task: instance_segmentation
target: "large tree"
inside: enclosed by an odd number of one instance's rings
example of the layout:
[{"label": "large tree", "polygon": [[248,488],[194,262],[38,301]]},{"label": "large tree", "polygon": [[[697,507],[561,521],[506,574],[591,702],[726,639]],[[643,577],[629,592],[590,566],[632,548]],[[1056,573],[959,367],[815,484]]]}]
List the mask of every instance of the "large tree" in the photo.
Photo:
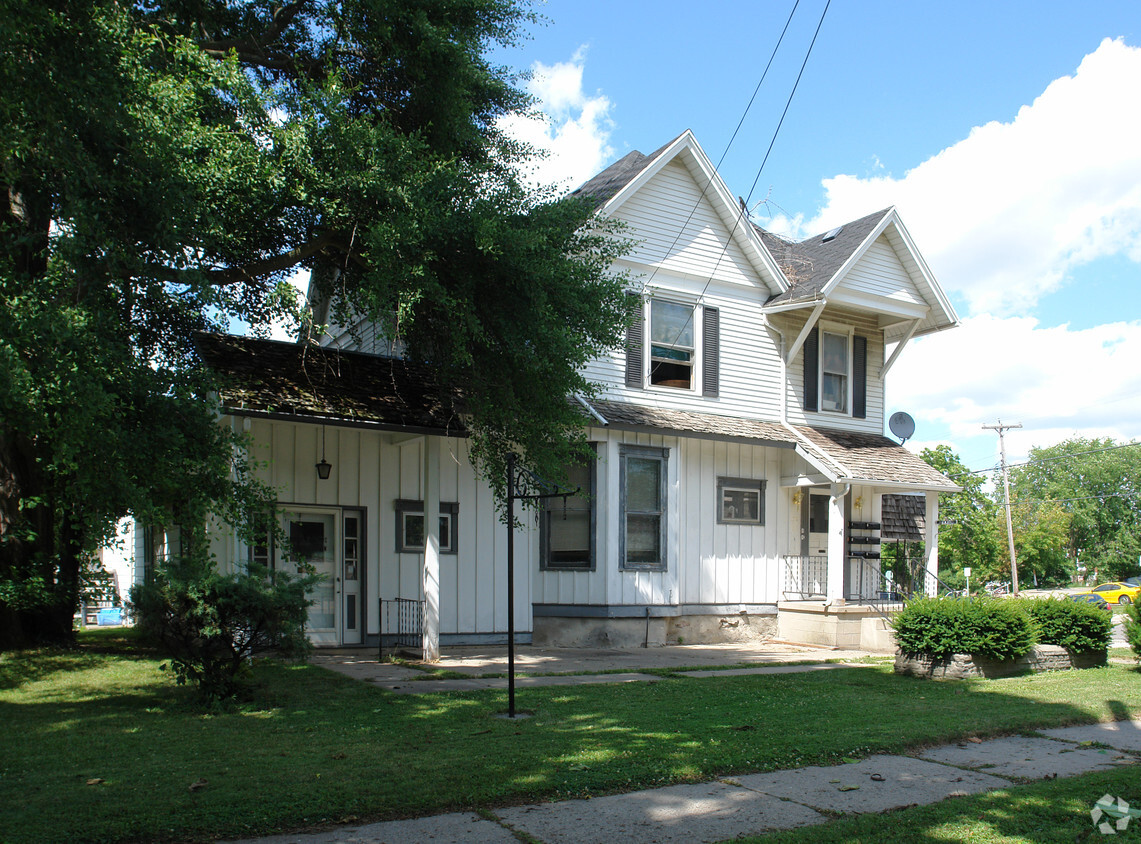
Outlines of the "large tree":
[{"label": "large tree", "polygon": [[290,308],[285,278],[299,268],[312,269],[319,292],[355,314],[376,320],[416,358],[437,364],[443,382],[463,390],[478,460],[494,478],[508,447],[543,472],[566,461],[581,442],[581,417],[566,397],[593,390],[580,373],[585,360],[617,344],[627,313],[622,281],[607,274],[621,241],[594,222],[584,202],[528,194],[516,173],[528,152],[497,131],[500,117],[531,107],[506,70],[487,63],[487,48],[516,40],[532,15],[513,0],[296,0],[287,4],[233,0],[0,0],[0,251],[0,642],[68,637],[82,556],[108,537],[115,519],[129,511],[159,521],[199,522],[206,509],[236,514],[251,493],[231,446],[201,399],[211,385],[192,352],[195,331],[224,329],[235,317],[260,330]]},{"label": "large tree", "polygon": [[1141,445],[1116,442],[1110,438],[1089,438],[1075,437],[1052,446],[1031,449],[1029,463],[1011,470],[1012,497],[1035,504],[1054,501],[1070,516],[1064,538],[1070,560],[1084,563],[1090,571],[1098,567],[1103,578],[1127,577],[1141,572],[1137,557],[1141,552]]}]

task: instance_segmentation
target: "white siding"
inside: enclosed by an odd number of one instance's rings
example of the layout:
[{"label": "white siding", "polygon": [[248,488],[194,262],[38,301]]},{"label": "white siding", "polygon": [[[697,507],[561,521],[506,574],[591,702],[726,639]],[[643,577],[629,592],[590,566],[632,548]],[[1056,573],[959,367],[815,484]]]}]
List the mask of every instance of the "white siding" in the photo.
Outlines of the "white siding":
[{"label": "white siding", "polygon": [[[711,202],[711,192],[705,195],[684,165],[676,160],[667,165],[621,207],[616,216],[629,224],[638,243],[627,257],[633,262],[657,267],[664,271],[703,278],[713,275],[720,279],[750,286],[760,283],[745,254],[734,238],[730,241],[730,228],[735,220],[724,220]],[[747,220],[741,220],[740,227],[748,226]]]},{"label": "white siding", "polygon": [[[884,384],[878,376],[884,361],[884,347],[883,334],[874,315],[831,308],[823,312],[819,322],[853,327],[857,335],[867,336],[867,388],[866,419],[858,419],[848,415],[824,412],[807,412],[803,410],[804,370],[804,352],[802,348],[789,366],[787,372],[786,397],[788,421],[794,424],[882,434],[884,429],[883,411],[884,405]],[[774,316],[771,321],[783,331],[787,344],[794,343],[808,315],[797,312]]]},{"label": "white siding", "polygon": [[886,237],[881,235],[843,279],[839,287],[915,305],[926,306],[923,296],[912,281]]}]

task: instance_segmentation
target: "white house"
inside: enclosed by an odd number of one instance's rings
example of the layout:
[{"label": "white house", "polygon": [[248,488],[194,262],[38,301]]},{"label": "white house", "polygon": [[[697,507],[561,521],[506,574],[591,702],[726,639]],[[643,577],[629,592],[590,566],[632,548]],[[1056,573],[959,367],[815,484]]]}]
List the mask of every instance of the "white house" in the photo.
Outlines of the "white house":
[{"label": "white house", "polygon": [[[633,151],[579,189],[598,203],[598,214],[623,219],[638,245],[618,263],[637,283],[644,311],[622,350],[591,363],[588,375],[603,386],[603,400],[588,406],[595,463],[572,471],[588,494],[527,517],[516,539],[515,619],[520,641],[581,646],[696,642],[772,635],[824,644],[872,644],[867,605],[885,590],[877,558],[882,494],[925,493],[929,573],[937,572],[937,500],[956,485],[884,435],[884,377],[912,338],[956,326],[957,316],[894,209],[880,211],[799,243],[787,242],[751,224],[690,131],[648,156]],[[310,635],[319,644],[350,645],[392,640],[404,610],[430,657],[441,643],[503,642],[507,631],[506,532],[489,488],[471,467],[461,422],[434,397],[429,370],[380,353],[366,325],[337,328],[321,349],[238,337],[202,337],[201,355],[232,384],[219,397],[223,423],[250,432],[266,480],[279,491],[280,516],[295,550],[329,576],[310,613]],[[254,557],[286,568],[281,550],[217,534],[214,552],[234,566]]]}]

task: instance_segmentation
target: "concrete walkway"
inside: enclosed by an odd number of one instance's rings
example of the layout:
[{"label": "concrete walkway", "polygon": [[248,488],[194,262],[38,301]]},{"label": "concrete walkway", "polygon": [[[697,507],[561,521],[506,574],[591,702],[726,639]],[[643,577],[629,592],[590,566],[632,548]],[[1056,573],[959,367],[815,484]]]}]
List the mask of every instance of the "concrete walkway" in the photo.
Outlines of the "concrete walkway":
[{"label": "concrete walkway", "polygon": [[[475,813],[456,813],[342,828],[318,833],[293,834],[246,840],[248,844],[518,844],[517,833],[543,844],[689,844],[726,841],[745,834],[754,835],[828,822],[837,814],[877,813],[1000,788],[1029,780],[1072,776],[1141,762],[1141,720],[1044,730],[1039,737],[1007,737],[977,743],[967,742],[928,749],[915,757],[880,755],[856,763],[746,775],[693,785],[681,785],[590,799],[528,805]],[[1090,794],[1090,806],[1102,795]]]},{"label": "concrete walkway", "polygon": [[[914,756],[878,755],[856,763],[770,772],[581,800],[533,804],[471,813],[454,813],[234,842],[241,844],[517,844],[521,839],[550,844],[658,844],[711,842],[829,822],[838,814],[876,813],[1006,787],[1031,780],[1072,776],[1141,762],[1141,720],[1044,730],[1036,737],[1008,737],[979,742],[971,741],[929,749]],[[684,670],[687,677],[824,670],[870,664],[827,662],[868,657],[867,653],[830,651],[776,643],[607,650],[517,648],[516,663],[519,686],[633,682],[656,679],[645,668]],[[450,649],[433,668],[468,676],[437,679],[417,668],[379,662],[374,651],[318,652],[315,663],[399,694],[506,687],[507,678],[483,676],[507,671],[504,647]],[[738,666],[715,671],[711,667]]]}]

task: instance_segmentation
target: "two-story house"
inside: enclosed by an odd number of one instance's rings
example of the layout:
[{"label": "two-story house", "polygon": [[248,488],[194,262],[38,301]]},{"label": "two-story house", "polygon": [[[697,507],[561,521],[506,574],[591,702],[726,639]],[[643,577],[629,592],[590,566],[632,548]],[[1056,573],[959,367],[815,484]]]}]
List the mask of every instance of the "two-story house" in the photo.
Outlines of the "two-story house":
[{"label": "two-story house", "polygon": [[[926,495],[928,571],[937,571],[937,495],[957,487],[884,434],[884,378],[911,338],[956,326],[956,315],[894,209],[877,212],[802,242],[788,242],[752,225],[689,131],[650,155],[631,152],[579,189],[598,203],[597,214],[621,218],[638,245],[618,263],[632,278],[643,309],[620,351],[591,363],[589,376],[604,387],[603,399],[587,405],[594,462],[570,471],[584,494],[527,516],[516,540],[515,617],[521,640],[553,645],[622,646],[774,636],[823,644],[874,645],[863,603],[884,591],[878,559],[881,495],[904,492]],[[259,456],[269,459],[264,478],[279,491],[280,517],[295,550],[328,575],[309,614],[310,634],[321,644],[374,643],[397,633],[397,607],[414,607],[429,656],[444,642],[503,642],[507,628],[506,536],[489,487],[471,467],[461,421],[436,404],[425,368],[380,354],[366,326],[343,326],[318,349],[237,337],[202,338],[201,353],[234,384],[219,398],[224,422],[250,432]],[[215,550],[221,560],[260,559],[286,567],[279,550],[218,534]]]}]

